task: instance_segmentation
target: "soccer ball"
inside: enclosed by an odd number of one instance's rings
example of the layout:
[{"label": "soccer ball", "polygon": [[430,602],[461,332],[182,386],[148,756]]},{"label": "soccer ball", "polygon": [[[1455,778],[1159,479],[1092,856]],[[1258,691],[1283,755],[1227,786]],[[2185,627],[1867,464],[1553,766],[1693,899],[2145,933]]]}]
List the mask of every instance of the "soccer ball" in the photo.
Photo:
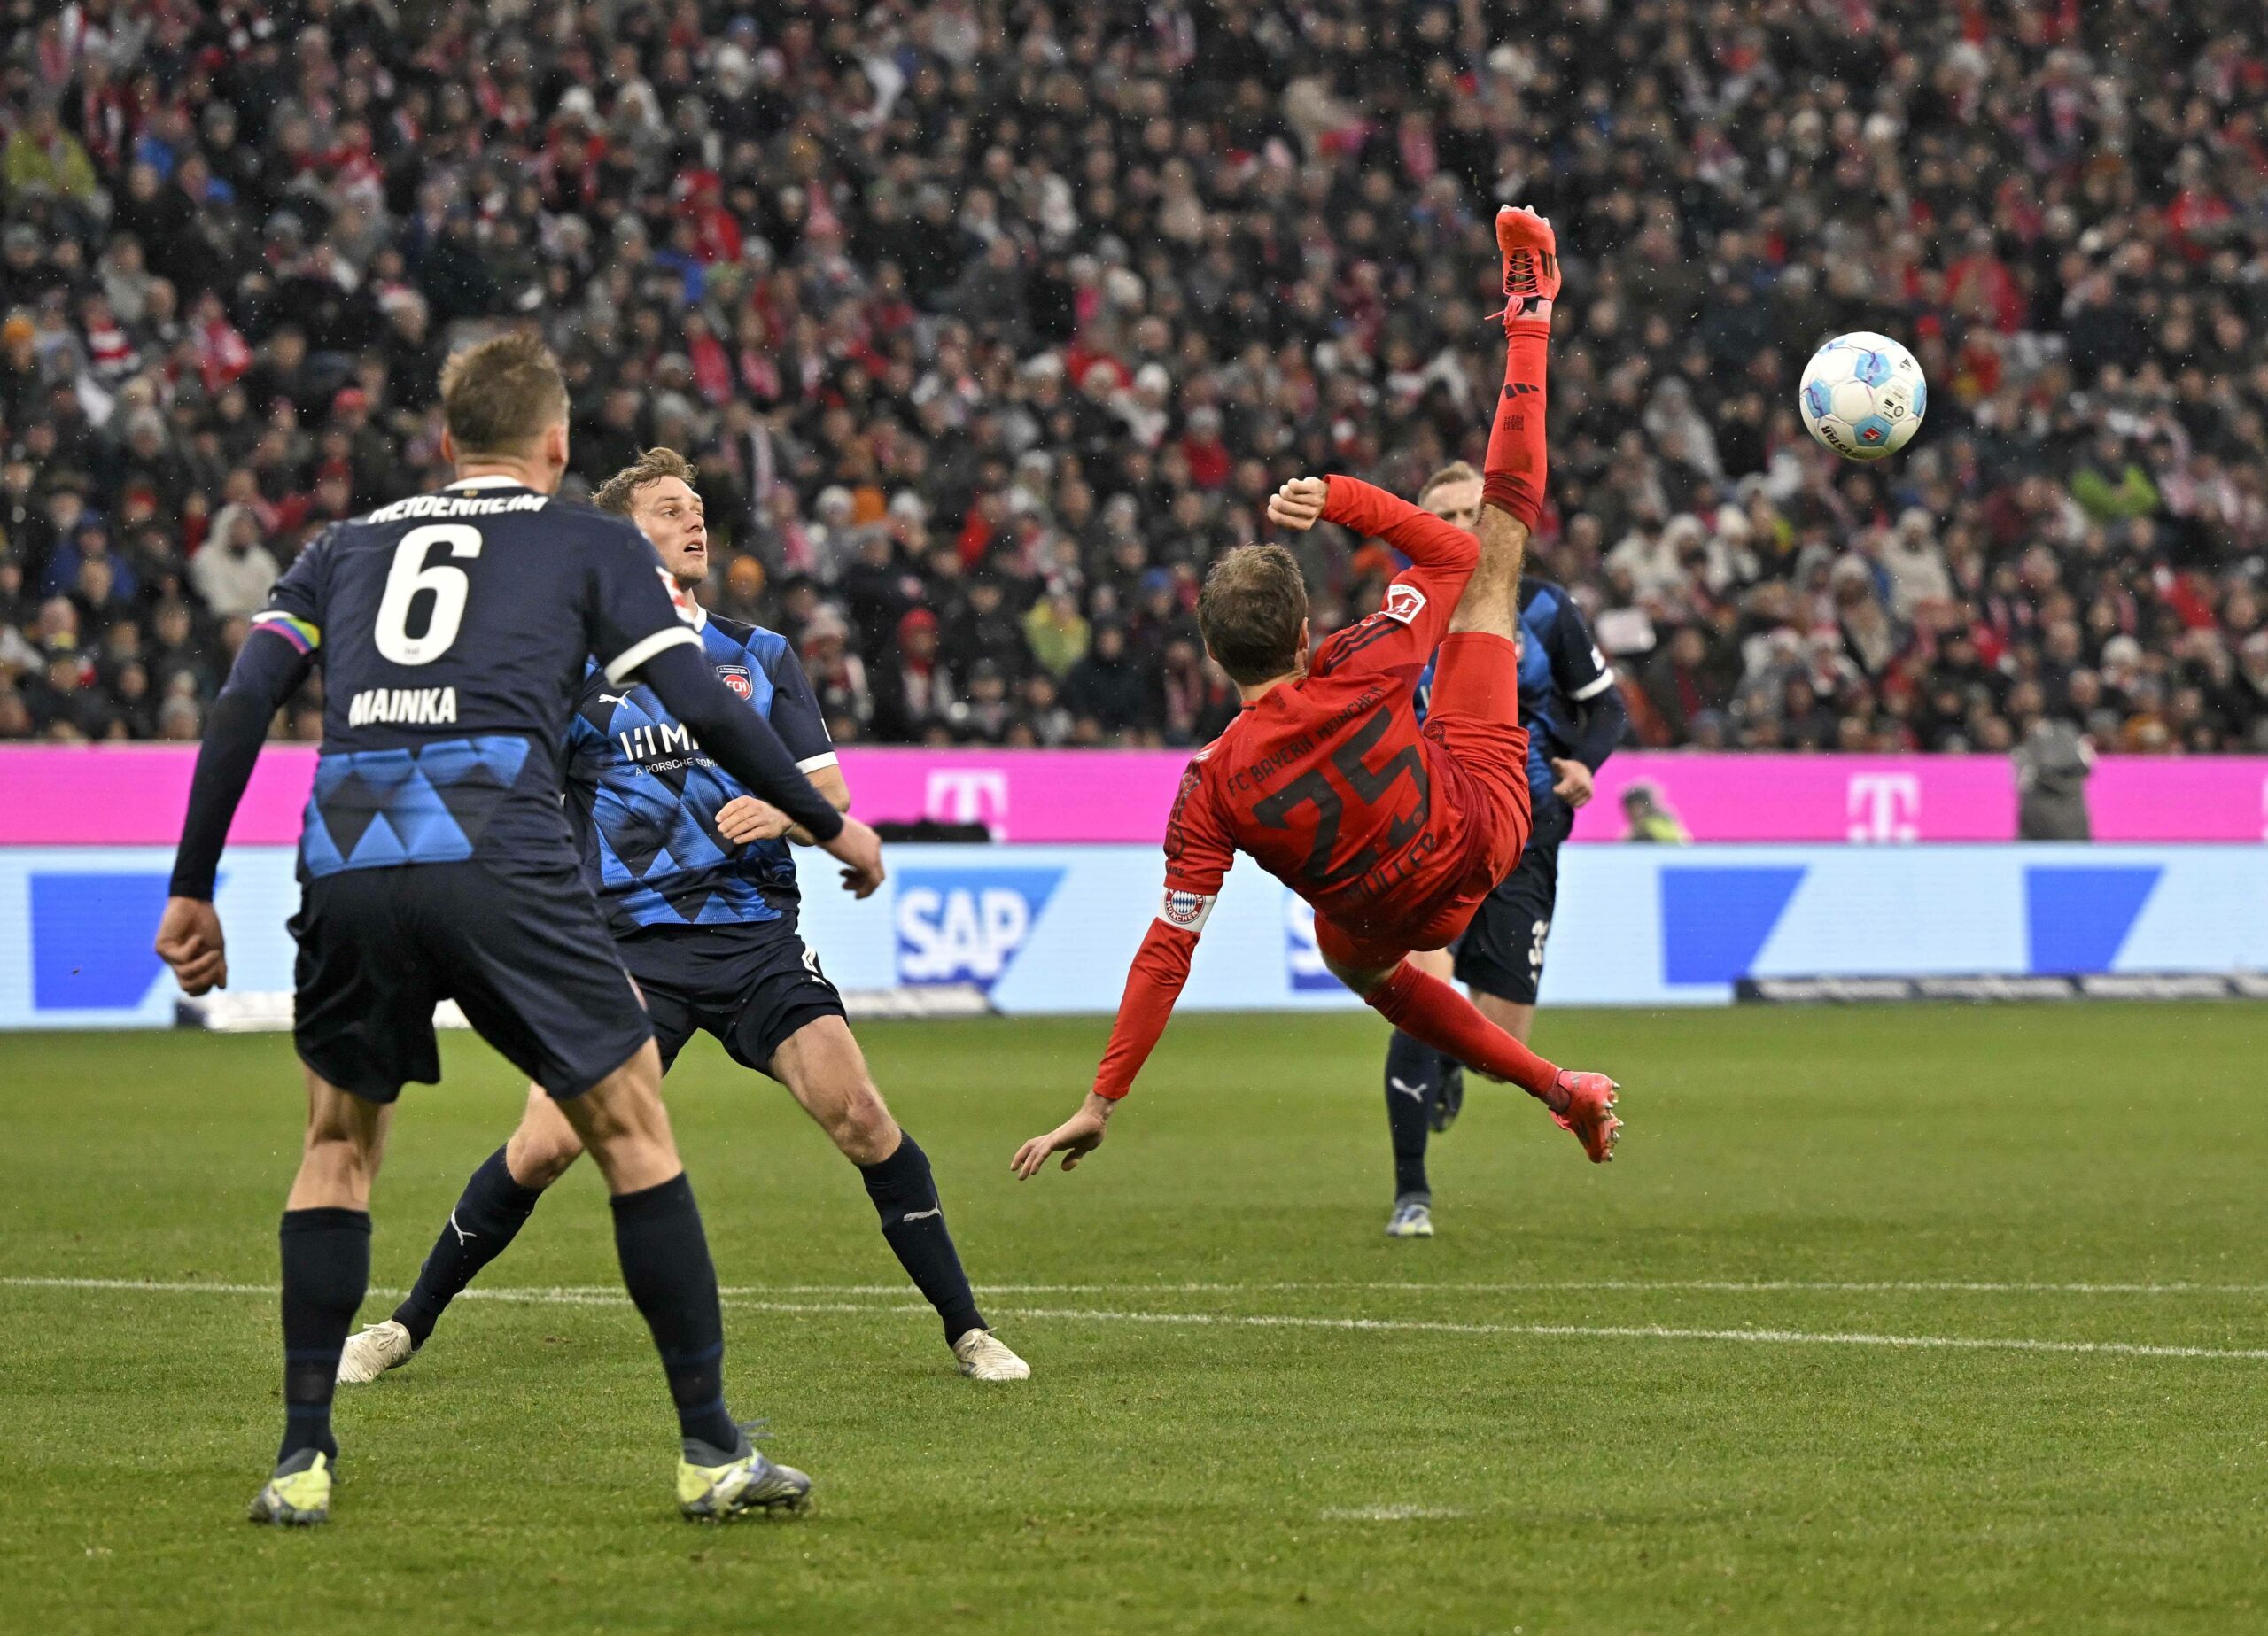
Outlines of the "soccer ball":
[{"label": "soccer ball", "polygon": [[1874,332],[1852,332],[1829,340],[1815,353],[1803,369],[1798,405],[1804,424],[1814,438],[1841,457],[1863,462],[1879,460],[1906,446],[1918,429],[1927,409],[1927,382],[1914,355],[1900,343]]}]

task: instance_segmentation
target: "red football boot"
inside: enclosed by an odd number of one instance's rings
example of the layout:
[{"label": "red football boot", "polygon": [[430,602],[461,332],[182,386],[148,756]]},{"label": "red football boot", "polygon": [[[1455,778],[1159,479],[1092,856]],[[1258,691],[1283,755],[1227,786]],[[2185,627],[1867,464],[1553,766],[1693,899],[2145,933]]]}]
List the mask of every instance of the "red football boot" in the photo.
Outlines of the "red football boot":
[{"label": "red football boot", "polygon": [[1495,219],[1496,237],[1503,258],[1503,290],[1506,304],[1503,315],[1508,327],[1518,319],[1539,319],[1549,324],[1552,304],[1561,288],[1561,275],[1556,252],[1556,235],[1548,221],[1530,209],[1506,206],[1500,209]]},{"label": "red football boot", "polygon": [[1546,1104],[1556,1124],[1577,1136],[1593,1163],[1612,1162],[1622,1123],[1615,1115],[1619,1086],[1604,1074],[1561,1070],[1555,1083],[1553,1096]]}]

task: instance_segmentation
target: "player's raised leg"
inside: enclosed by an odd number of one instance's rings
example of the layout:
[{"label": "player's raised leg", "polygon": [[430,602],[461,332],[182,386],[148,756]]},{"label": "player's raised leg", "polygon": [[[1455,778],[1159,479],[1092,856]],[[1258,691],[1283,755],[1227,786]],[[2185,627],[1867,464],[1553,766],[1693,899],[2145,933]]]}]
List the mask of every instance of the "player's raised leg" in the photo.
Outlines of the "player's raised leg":
[{"label": "player's raised leg", "polygon": [[308,1116],[302,1161],[288,1198],[280,1229],[285,1427],[275,1471],[252,1500],[248,1515],[254,1522],[301,1526],[327,1521],[338,1446],[330,1426],[330,1410],[339,1353],[368,1286],[370,1254],[369,1192],[380,1161],[392,1105],[353,1096],[307,1069]]},{"label": "player's raised leg", "polygon": [[1479,563],[1450,621],[1451,634],[1473,631],[1511,639],[1517,637],[1518,590],[1526,541],[1544,498],[1547,363],[1552,306],[1562,284],[1550,224],[1530,210],[1508,207],[1499,210],[1495,226],[1503,267],[1507,357],[1503,384],[1494,418],[1483,477],[1483,507],[1476,530],[1480,547]]},{"label": "player's raised leg", "polygon": [[651,1331],[677,1411],[682,1444],[676,1485],[680,1508],[689,1519],[724,1521],[752,1508],[800,1508],[812,1485],[802,1472],[768,1462],[727,1411],[723,1387],[724,1335],[717,1280],[693,1190],[680,1161],[660,1095],[661,1063],[650,1039],[630,1059],[582,1094],[561,1101],[560,1109],[601,1169],[610,1190],[617,1252],[625,1288]]},{"label": "player's raised leg", "polygon": [[1029,1379],[1029,1365],[992,1333],[980,1312],[949,1230],[926,1152],[896,1121],[874,1083],[862,1052],[843,1017],[816,1017],[781,1043],[772,1056],[770,1070],[858,1168],[880,1219],[882,1234],[909,1277],[938,1312],[947,1342],[962,1373],[982,1382]]},{"label": "player's raised leg", "polygon": [[1593,1162],[1611,1162],[1621,1125],[1614,1112],[1619,1087],[1604,1074],[1562,1070],[1492,1024],[1449,983],[1426,974],[1397,951],[1351,935],[1319,915],[1317,923],[1318,950],[1330,970],[1396,1027],[1488,1076],[1518,1085],[1543,1104],[1557,1123],[1576,1135]]}]

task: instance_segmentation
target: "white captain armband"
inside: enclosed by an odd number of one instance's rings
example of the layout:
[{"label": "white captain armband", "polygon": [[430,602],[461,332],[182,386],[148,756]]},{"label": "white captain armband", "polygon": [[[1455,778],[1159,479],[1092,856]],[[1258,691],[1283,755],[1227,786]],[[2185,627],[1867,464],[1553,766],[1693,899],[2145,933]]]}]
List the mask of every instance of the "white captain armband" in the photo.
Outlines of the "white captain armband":
[{"label": "white captain armband", "polygon": [[[1616,672],[1601,661],[1601,671],[1592,681],[1573,692],[1571,696],[1575,702],[1583,702],[1603,693],[1617,683]],[[1594,649],[1594,660],[1599,660],[1599,656]]]},{"label": "white captain armband", "polygon": [[1216,902],[1216,896],[1197,894],[1169,888],[1165,890],[1156,918],[1166,925],[1195,935],[1200,933]]}]

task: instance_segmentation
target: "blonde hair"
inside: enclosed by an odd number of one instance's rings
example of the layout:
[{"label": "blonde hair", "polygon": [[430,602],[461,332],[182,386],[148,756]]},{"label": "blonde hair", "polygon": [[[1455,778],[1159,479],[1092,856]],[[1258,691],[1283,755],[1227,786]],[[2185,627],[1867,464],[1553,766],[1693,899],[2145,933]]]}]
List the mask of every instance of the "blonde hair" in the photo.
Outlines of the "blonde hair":
[{"label": "blonde hair", "polygon": [[439,384],[444,422],[460,457],[510,456],[521,454],[550,427],[567,420],[570,400],[558,361],[532,330],[517,330],[472,345],[451,355],[443,365]]},{"label": "blonde hair", "polygon": [[1428,496],[1440,487],[1456,483],[1481,481],[1481,474],[1463,460],[1457,460],[1441,467],[1426,478],[1418,492],[1416,502],[1422,506]]},{"label": "blonde hair", "polygon": [[637,492],[652,484],[673,477],[694,487],[695,469],[684,456],[673,449],[658,446],[643,451],[637,459],[606,480],[592,495],[592,503],[599,509],[619,516],[629,516]]}]

